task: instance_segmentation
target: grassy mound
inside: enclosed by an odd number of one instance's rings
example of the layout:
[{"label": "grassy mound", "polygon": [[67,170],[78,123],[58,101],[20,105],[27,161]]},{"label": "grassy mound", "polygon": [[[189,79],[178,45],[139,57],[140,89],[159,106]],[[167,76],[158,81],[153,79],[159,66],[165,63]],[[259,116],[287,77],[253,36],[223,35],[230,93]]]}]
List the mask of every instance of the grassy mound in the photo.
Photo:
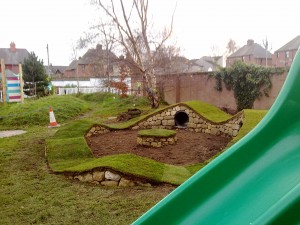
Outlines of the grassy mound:
[{"label": "grassy mound", "polygon": [[[90,118],[72,121],[58,130],[53,137],[46,140],[48,159],[51,169],[56,172],[81,172],[91,170],[97,167],[102,167],[111,168],[117,171],[149,179],[158,182],[164,182],[179,185],[209,162],[184,167],[165,164],[146,158],[130,154],[114,155],[98,158],[94,158],[85,140],[84,135],[95,123],[95,117],[99,112],[103,112],[105,116],[111,116],[120,111],[117,106],[121,100],[112,95],[106,95],[101,103],[97,103]],[[218,122],[229,119],[231,116],[206,103],[192,101],[185,104],[197,111],[200,114],[211,120]],[[266,111],[245,110],[246,118],[240,133],[230,144],[234,143],[251,130],[260,120],[264,115]],[[141,131],[138,134],[161,136],[159,135],[173,135],[173,131],[162,129],[150,129]],[[144,115],[127,122],[108,126],[120,129],[125,128],[150,115]],[[96,101],[95,96],[85,96],[80,99],[87,99],[91,102]],[[126,100],[131,103],[127,107],[131,107],[132,102],[136,102],[140,100],[132,98]],[[110,107],[113,109],[111,114],[109,114]],[[143,102],[141,106],[147,109]],[[125,104],[120,108],[125,109]],[[155,112],[162,110],[162,108],[154,111]]]},{"label": "grassy mound", "polygon": [[74,118],[86,112],[90,109],[89,104],[85,101],[70,95],[66,95],[64,96],[52,96],[41,98],[37,100],[28,99],[23,103],[2,105],[0,108],[0,126],[7,127],[16,127],[33,125],[37,125],[46,126],[49,122],[49,107],[52,105],[56,119],[59,123],[63,122],[69,119]]},{"label": "grassy mound", "polygon": [[222,122],[227,120],[231,118],[232,116],[228,114],[216,107],[207,103],[199,101],[189,101],[184,103],[194,110],[204,117],[211,121],[218,122]]},{"label": "grassy mound", "polygon": [[171,137],[175,135],[176,135],[176,131],[164,129],[148,129],[146,130],[141,130],[138,132],[138,136],[142,136],[157,137]]},{"label": "grassy mound", "polygon": [[47,150],[47,156],[51,169],[55,172],[81,172],[90,170],[97,167],[103,167],[110,168],[125,173],[149,179],[158,182],[165,182],[177,185],[179,185],[193,174],[185,168],[180,166],[174,166],[160,163],[150,159],[131,154],[113,155],[100,158],[94,158],[83,136],[86,131],[93,125],[93,121],[85,119],[83,120],[77,120],[66,125],[59,130],[53,137],[46,140]]},{"label": "grassy mound", "polygon": [[[216,107],[204,102],[198,101],[189,101],[182,104],[184,104],[188,107],[192,109],[202,116],[211,121],[216,122],[221,122],[226,121],[231,118],[233,117]],[[168,106],[163,105],[158,109],[147,110],[148,114],[144,114],[138,117],[136,117],[128,121],[116,124],[104,124],[113,129],[125,129],[129,127],[133,126],[139,122],[140,121],[154,114],[175,106],[179,105],[181,103],[179,103]]]}]

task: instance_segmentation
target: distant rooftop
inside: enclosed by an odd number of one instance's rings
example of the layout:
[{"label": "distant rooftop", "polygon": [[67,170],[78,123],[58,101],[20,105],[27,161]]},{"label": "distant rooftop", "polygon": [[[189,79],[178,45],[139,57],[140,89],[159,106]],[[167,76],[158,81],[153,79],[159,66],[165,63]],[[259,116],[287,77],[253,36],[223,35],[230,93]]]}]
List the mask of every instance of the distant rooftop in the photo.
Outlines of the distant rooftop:
[{"label": "distant rooftop", "polygon": [[[254,43],[254,40],[250,39],[246,42],[248,43],[242,47],[228,57],[228,58],[232,58],[246,56],[253,55],[255,59],[256,58],[265,58],[266,56],[266,50],[260,45],[256,43]],[[267,57],[270,58],[272,58],[272,54],[268,51],[267,53]]]},{"label": "distant rooftop", "polygon": [[292,40],[274,52],[284,51],[295,50],[297,50],[299,48],[300,44],[300,35],[296,37]]},{"label": "distant rooftop", "polygon": [[29,53],[26,49],[20,49],[16,48],[16,46],[14,42],[11,42],[10,44],[10,48],[0,48],[0,58],[5,60],[5,64],[16,65],[22,63],[23,63],[24,59],[28,57]]}]

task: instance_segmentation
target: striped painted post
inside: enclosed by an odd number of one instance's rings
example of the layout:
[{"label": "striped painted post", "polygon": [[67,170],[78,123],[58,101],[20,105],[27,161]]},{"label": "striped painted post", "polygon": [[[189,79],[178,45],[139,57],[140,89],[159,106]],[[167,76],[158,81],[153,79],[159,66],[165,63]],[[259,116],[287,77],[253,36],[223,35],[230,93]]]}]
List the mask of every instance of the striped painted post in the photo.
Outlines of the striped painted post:
[{"label": "striped painted post", "polygon": [[21,102],[21,93],[19,77],[7,77],[7,101],[10,102]]}]

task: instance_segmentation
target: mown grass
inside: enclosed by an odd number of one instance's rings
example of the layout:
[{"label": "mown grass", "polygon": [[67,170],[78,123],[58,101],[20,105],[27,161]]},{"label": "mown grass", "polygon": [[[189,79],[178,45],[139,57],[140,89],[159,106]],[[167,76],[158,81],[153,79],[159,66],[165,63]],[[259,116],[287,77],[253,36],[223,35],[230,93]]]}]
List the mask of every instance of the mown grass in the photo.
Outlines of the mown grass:
[{"label": "mown grass", "polygon": [[1,224],[5,225],[16,224],[92,224],[129,224],[132,222],[173,189],[169,187],[150,188],[112,189],[71,181],[62,176],[50,174],[48,170],[44,155],[44,145],[43,141],[54,134],[57,130],[45,128],[39,126],[27,129],[27,133],[22,135],[9,138],[0,139],[0,185],[1,189],[0,194],[0,212]]},{"label": "mown grass", "polygon": [[59,118],[59,124],[67,120],[78,116],[90,110],[89,104],[86,102],[74,96],[68,95],[63,96],[51,96],[35,100],[27,99],[24,103],[20,103],[1,105],[0,110],[0,127],[14,127],[38,125],[44,126],[49,124],[49,107],[52,106],[55,114],[55,118]]},{"label": "mown grass", "polygon": [[138,133],[139,136],[143,136],[156,137],[167,137],[174,136],[176,133],[176,131],[164,129],[148,129],[146,130],[140,130]]},{"label": "mown grass", "polygon": [[189,101],[184,103],[186,104],[200,114],[206,118],[212,121],[216,122],[220,122],[225,121],[231,118],[232,116],[224,112],[218,108],[214,106],[204,102],[198,101]]},{"label": "mown grass", "polygon": [[[183,167],[177,166],[172,167],[173,171],[169,169],[170,165],[163,164],[150,159],[130,154],[113,155],[99,158],[94,158],[84,138],[84,133],[93,125],[92,121],[85,119],[84,119],[71,122],[60,129],[50,138],[46,139],[47,153],[47,159],[49,160],[49,164],[52,170],[56,172],[81,172],[90,170],[97,167],[108,167],[124,173],[134,175],[138,177],[142,177],[157,182],[165,182],[177,185],[181,184],[181,183],[192,175],[188,170],[183,169]],[[177,175],[183,173],[179,171],[184,171],[184,176]]]},{"label": "mown grass", "polygon": [[[118,101],[123,101],[113,96],[91,95],[83,95],[78,98],[71,96],[58,97],[56,96],[22,104],[13,104],[0,108],[0,130],[16,127],[27,130],[25,134],[13,137],[0,139],[0,212],[1,224],[126,224],[131,223],[171,191],[174,187],[165,186],[144,188],[140,187],[125,189],[113,189],[67,180],[64,176],[52,174],[49,170],[45,155],[45,146],[49,149],[47,158],[53,163],[49,165],[58,170],[81,171],[95,167],[102,166],[118,168],[122,171],[142,176],[152,177],[152,179],[177,184],[184,182],[189,176],[197,171],[206,163],[184,167],[179,167],[164,164],[140,157],[128,154],[104,157],[100,159],[94,159],[83,137],[86,131],[95,123],[109,116],[114,116],[136,103],[132,103],[139,101],[134,98],[118,109]],[[49,105],[53,106],[56,118],[63,125],[58,129],[48,129],[49,117]],[[252,114],[250,110],[246,115],[247,122],[251,121],[252,115],[257,122],[262,115]],[[73,119],[87,112],[88,118]],[[145,111],[150,109],[143,103],[138,103]],[[244,122],[244,133],[248,132],[251,126],[247,128]],[[113,111],[108,110],[111,104]],[[108,105],[106,99],[111,102]]]},{"label": "mown grass", "polygon": [[265,110],[253,110],[248,109],[244,110],[245,117],[243,123],[243,125],[239,131],[238,135],[229,143],[227,147],[229,147],[240,140],[242,138],[252,130],[262,119],[266,114],[269,111]]}]

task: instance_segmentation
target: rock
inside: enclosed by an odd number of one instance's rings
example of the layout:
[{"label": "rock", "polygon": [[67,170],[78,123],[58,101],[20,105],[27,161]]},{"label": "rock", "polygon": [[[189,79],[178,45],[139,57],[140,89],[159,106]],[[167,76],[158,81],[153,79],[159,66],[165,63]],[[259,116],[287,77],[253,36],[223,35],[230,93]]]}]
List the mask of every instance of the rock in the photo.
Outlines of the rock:
[{"label": "rock", "polygon": [[85,173],[87,174],[83,174],[75,176],[74,179],[77,179],[82,182],[92,182],[93,180],[92,174],[90,173]]},{"label": "rock", "polygon": [[238,133],[237,129],[236,131],[235,129],[232,134],[233,137],[236,137]]},{"label": "rock", "polygon": [[95,127],[92,127],[90,131],[92,133],[94,133],[96,129]]},{"label": "rock", "polygon": [[96,181],[100,182],[104,180],[105,179],[105,175],[104,172],[100,171],[94,171],[93,174],[93,180]]},{"label": "rock", "polygon": [[168,125],[170,126],[174,126],[175,125],[175,121],[173,120],[168,120]]},{"label": "rock", "polygon": [[218,134],[218,129],[213,127],[211,130],[211,134],[216,135]]},{"label": "rock", "polygon": [[232,126],[231,127],[235,130],[239,130],[240,128],[241,127],[237,124],[232,124]]},{"label": "rock", "polygon": [[106,171],[105,174],[105,179],[113,181],[117,181],[118,182],[121,178],[122,177],[118,174],[113,173],[109,171]]},{"label": "rock", "polygon": [[116,181],[108,180],[110,181],[103,181],[102,180],[101,185],[111,187],[117,187],[118,186],[118,182]]},{"label": "rock", "polygon": [[152,187],[153,186],[149,183],[145,183],[140,181],[138,181],[136,182],[138,186],[148,187]]},{"label": "rock", "polygon": [[119,181],[119,186],[122,187],[131,187],[135,186],[135,182],[124,178],[121,178],[120,183]]},{"label": "rock", "polygon": [[132,127],[132,130],[136,130],[139,129],[139,126],[136,126]]},{"label": "rock", "polygon": [[138,145],[142,145],[143,141],[143,139],[139,137],[137,137],[137,143]]}]

